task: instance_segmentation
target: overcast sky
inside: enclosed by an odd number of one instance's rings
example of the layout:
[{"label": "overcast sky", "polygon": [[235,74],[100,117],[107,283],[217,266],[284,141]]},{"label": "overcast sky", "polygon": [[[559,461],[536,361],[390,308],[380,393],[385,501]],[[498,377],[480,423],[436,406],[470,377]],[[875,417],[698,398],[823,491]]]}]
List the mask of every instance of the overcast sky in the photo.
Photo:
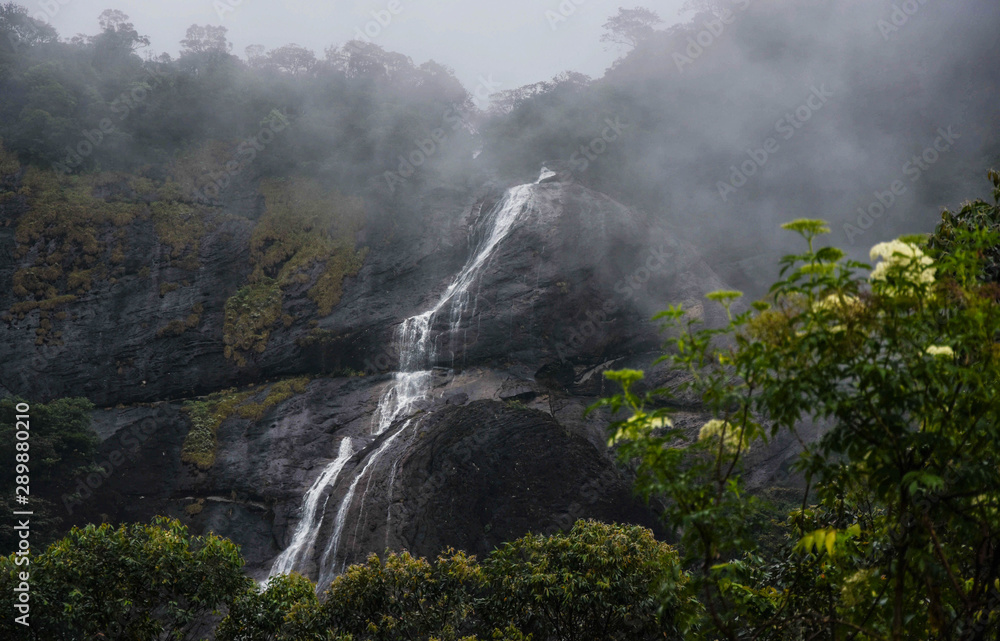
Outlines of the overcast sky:
[{"label": "overcast sky", "polygon": [[[387,49],[407,54],[418,64],[431,59],[451,67],[468,89],[474,89],[482,76],[507,89],[550,78],[565,70],[579,71],[598,78],[617,55],[599,41],[603,23],[621,7],[645,6],[656,10],[668,25],[679,21],[680,0],[648,0],[640,3],[627,0],[183,0],[132,2],[109,0],[19,0],[33,16],[47,19],[63,37],[99,32],[97,17],[104,9],[117,8],[128,14],[141,34],[150,36],[152,52],[176,55],[188,25],[209,24],[226,26],[234,53],[243,57],[246,46],[260,43],[269,49],[293,42],[311,49],[321,58],[326,47],[356,38],[358,29],[375,35],[369,39]],[[378,23],[373,13],[381,13],[385,27]],[[397,14],[388,11],[394,1]]]}]

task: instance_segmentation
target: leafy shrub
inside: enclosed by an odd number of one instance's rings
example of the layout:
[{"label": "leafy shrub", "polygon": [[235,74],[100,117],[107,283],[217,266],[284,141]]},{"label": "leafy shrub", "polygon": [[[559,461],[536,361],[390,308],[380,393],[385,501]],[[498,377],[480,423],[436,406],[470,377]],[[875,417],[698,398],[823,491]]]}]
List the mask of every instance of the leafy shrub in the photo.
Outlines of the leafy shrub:
[{"label": "leafy shrub", "polygon": [[238,597],[230,608],[227,617],[221,622],[216,631],[216,641],[272,641],[277,638],[283,626],[288,612],[298,605],[315,608],[318,604],[313,583],[301,575],[291,574],[272,577],[263,587],[254,586]]},{"label": "leafy shrub", "polygon": [[562,641],[680,639],[695,605],[691,597],[685,596],[687,580],[681,569],[679,554],[669,545],[656,541],[651,531],[642,527],[610,525],[594,521],[578,521],[570,532],[550,536],[530,535],[504,545],[492,554],[485,564],[485,574],[489,586],[483,610],[493,628],[510,623],[536,639],[552,639]]},{"label": "leafy shrub", "polygon": [[473,557],[450,550],[433,562],[415,558],[406,553],[388,555],[384,561],[372,554],[366,564],[353,565],[334,580],[319,606],[302,603],[292,608],[284,638],[304,641],[308,639],[328,639],[328,634],[349,635],[353,641],[392,641],[398,639],[457,641],[462,630],[468,628],[474,605],[473,596],[482,582],[482,571]]},{"label": "leafy shrub", "polygon": [[[808,251],[783,259],[782,279],[773,286],[771,299],[735,316],[729,309],[738,292],[719,292],[709,296],[723,305],[731,321],[723,329],[701,329],[678,305],[660,315],[674,331],[665,360],[690,374],[679,393],[694,393],[716,417],[697,436],[674,427],[664,406],[668,394],[662,390],[639,395],[634,390],[643,372],[624,370],[607,374],[622,385],[623,392],[599,404],[628,417],[614,422],[610,432],[623,460],[637,462],[640,491],[666,497],[665,523],[678,530],[687,562],[700,571],[693,577],[715,637],[731,639],[903,639],[998,638],[1000,591],[1000,400],[1000,297],[991,271],[1000,239],[992,207],[979,203],[944,221],[929,244],[926,237],[907,237],[872,248],[875,267],[849,260],[835,247],[816,248],[815,238],[829,231],[823,221],[797,220],[784,227],[805,237]],[[805,494],[787,517],[786,543],[766,559],[753,551],[760,534],[751,529],[754,501],[742,491],[740,469],[748,450],[783,432],[798,438],[804,449],[795,469],[805,477]],[[808,424],[827,425],[816,442],[808,442],[799,431]]]},{"label": "leafy shrub", "polygon": [[351,566],[331,584],[320,602],[304,594],[304,583],[297,598],[283,596],[288,585],[280,583],[279,596],[269,598],[267,591],[248,596],[246,605],[227,627],[244,626],[257,615],[268,619],[262,628],[275,632],[283,615],[284,622],[274,639],[301,641],[313,639],[468,641],[472,639],[586,641],[592,639],[652,639],[675,638],[697,610],[697,603],[687,591],[687,578],[678,565],[679,556],[670,546],[656,541],[649,529],[579,520],[570,532],[549,536],[528,535],[495,551],[483,565],[463,553],[447,550],[435,560],[417,559],[406,553],[388,554],[383,560],[372,554],[366,563]]},{"label": "leafy shrub", "polygon": [[43,640],[90,641],[97,638],[126,639],[185,638],[202,617],[232,602],[253,583],[242,573],[243,561],[235,544],[216,536],[191,536],[179,521],[158,517],[149,524],[126,525],[116,528],[108,524],[73,529],[68,536],[49,547],[44,553],[32,555],[30,566],[16,566],[14,555],[0,558],[0,599],[7,614],[0,621],[0,635],[7,639],[23,638],[24,627],[14,622],[12,615],[20,571],[30,571],[31,612],[29,638]]}]

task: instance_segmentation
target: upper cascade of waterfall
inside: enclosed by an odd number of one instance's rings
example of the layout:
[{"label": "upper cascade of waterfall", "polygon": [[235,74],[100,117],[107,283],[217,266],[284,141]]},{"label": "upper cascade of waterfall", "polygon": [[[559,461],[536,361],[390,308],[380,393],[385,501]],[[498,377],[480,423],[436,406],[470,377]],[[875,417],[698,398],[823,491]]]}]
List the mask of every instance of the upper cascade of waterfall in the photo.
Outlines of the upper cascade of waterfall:
[{"label": "upper cascade of waterfall", "polygon": [[552,179],[558,176],[557,172],[550,169],[546,166],[543,166],[541,169],[540,174],[536,182],[536,184],[542,183]]},{"label": "upper cascade of waterfall", "polygon": [[498,246],[509,234],[520,216],[530,209],[533,193],[531,183],[510,188],[493,208],[475,224],[474,232],[478,232],[479,239],[464,266],[431,309],[406,319],[396,329],[395,341],[399,360],[399,368],[392,383],[383,394],[373,417],[374,433],[381,434],[399,418],[410,414],[418,402],[426,398],[430,387],[432,367],[436,356],[431,334],[434,319],[446,306],[450,306],[449,329],[453,331],[458,328],[470,302],[470,288],[493,257]]},{"label": "upper cascade of waterfall", "polygon": [[[533,194],[531,185],[521,185],[509,189],[498,203],[474,225],[473,235],[480,237],[466,263],[431,309],[405,319],[396,329],[395,340],[399,355],[399,369],[381,397],[373,416],[373,432],[377,435],[384,433],[399,419],[410,416],[418,404],[429,396],[432,378],[431,368],[435,359],[435,347],[431,337],[433,321],[440,311],[450,305],[449,326],[450,331],[457,330],[470,301],[470,288],[494,255],[498,246],[510,233],[519,217],[530,209]],[[338,554],[349,512],[361,480],[383,456],[392,444],[413,422],[409,418],[401,428],[382,442],[355,475],[334,517],[334,530],[321,560],[321,584],[331,580],[336,571]],[[367,491],[367,486],[360,497],[363,505]]]}]

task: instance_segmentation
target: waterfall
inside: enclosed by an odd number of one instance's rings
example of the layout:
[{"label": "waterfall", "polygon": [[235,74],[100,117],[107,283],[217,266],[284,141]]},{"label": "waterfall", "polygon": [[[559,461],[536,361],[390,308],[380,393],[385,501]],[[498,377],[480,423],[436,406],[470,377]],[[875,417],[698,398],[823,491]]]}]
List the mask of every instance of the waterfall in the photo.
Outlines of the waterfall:
[{"label": "waterfall", "polygon": [[478,225],[488,226],[468,260],[433,308],[421,314],[408,318],[397,327],[395,339],[400,368],[394,375],[394,380],[381,397],[373,420],[375,433],[380,434],[390,427],[396,420],[412,413],[415,404],[426,397],[430,388],[432,376],[431,368],[435,361],[436,354],[431,338],[433,320],[443,308],[450,303],[449,328],[451,336],[459,329],[461,321],[468,308],[471,286],[492,257],[496,248],[512,229],[520,214],[529,208],[532,197],[532,184],[511,188],[504,197]]},{"label": "waterfall", "polygon": [[317,586],[327,586],[337,572],[337,556],[344,528],[346,524],[347,514],[351,507],[359,483],[372,466],[377,462],[392,443],[409,425],[409,420],[402,428],[383,442],[368,459],[359,474],[355,476],[336,514],[333,533],[325,550],[320,565],[321,570]]},{"label": "waterfall", "polygon": [[318,510],[318,503],[326,488],[334,484],[347,461],[354,454],[350,437],[342,439],[337,458],[327,466],[310,488],[304,497],[302,517],[297,526],[291,543],[277,558],[271,567],[270,576],[289,573],[295,568],[304,552],[308,552],[315,543],[325,508],[325,501],[323,511]]},{"label": "waterfall", "polygon": [[[399,369],[381,396],[372,418],[372,433],[376,436],[383,434],[403,418],[407,419],[394,434],[384,439],[355,474],[334,516],[333,531],[320,561],[320,586],[325,586],[338,571],[337,560],[349,511],[354,502],[359,483],[372,469],[399,436],[414,424],[413,414],[418,404],[429,396],[432,383],[432,370],[437,356],[431,335],[434,321],[440,311],[450,305],[448,318],[449,334],[454,335],[468,309],[471,287],[493,256],[497,247],[510,233],[519,217],[531,207],[533,195],[531,183],[511,188],[491,210],[476,223],[473,233],[479,237],[465,265],[431,309],[406,319],[396,328],[394,340],[399,356]],[[325,488],[335,482],[349,454],[330,463],[307,493],[302,518],[292,543],[272,566],[272,574],[290,571],[301,562],[302,553],[314,545],[325,511],[317,512],[316,503]],[[367,485],[360,500],[365,502]],[[346,449],[342,442],[341,453]]]}]

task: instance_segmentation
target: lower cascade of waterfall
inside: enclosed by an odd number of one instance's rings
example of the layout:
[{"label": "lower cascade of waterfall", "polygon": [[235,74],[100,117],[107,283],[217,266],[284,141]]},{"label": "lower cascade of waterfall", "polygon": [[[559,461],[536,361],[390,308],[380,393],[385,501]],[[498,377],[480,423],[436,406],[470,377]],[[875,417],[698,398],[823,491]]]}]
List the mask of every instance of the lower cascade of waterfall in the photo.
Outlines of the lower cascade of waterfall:
[{"label": "lower cascade of waterfall", "polygon": [[[479,238],[466,263],[431,310],[406,319],[397,327],[394,338],[399,356],[399,369],[380,398],[372,419],[372,434],[377,438],[402,420],[406,420],[356,467],[349,485],[334,514],[332,533],[319,559],[319,586],[326,586],[343,568],[343,563],[338,564],[348,517],[362,479],[369,477],[361,496],[362,510],[375,466],[400,436],[416,423],[412,415],[418,404],[429,397],[432,385],[432,369],[437,356],[432,334],[433,321],[445,307],[449,307],[449,335],[454,337],[474,297],[470,291],[485,266],[489,264],[501,242],[508,236],[520,217],[532,208],[533,184],[512,187],[489,213],[476,222],[472,233]],[[317,558],[317,538],[327,511],[328,491],[340,481],[340,473],[354,452],[350,437],[341,441],[338,456],[326,466],[304,497],[301,517],[290,544],[275,561],[270,572],[271,576],[298,570]]]},{"label": "lower cascade of waterfall", "polygon": [[341,441],[337,458],[326,467],[304,496],[302,517],[298,524],[290,544],[274,561],[269,575],[286,574],[294,570],[302,558],[309,556],[318,535],[318,526],[322,516],[317,508],[326,488],[335,484],[340,473],[353,453],[352,443],[349,437]]}]

